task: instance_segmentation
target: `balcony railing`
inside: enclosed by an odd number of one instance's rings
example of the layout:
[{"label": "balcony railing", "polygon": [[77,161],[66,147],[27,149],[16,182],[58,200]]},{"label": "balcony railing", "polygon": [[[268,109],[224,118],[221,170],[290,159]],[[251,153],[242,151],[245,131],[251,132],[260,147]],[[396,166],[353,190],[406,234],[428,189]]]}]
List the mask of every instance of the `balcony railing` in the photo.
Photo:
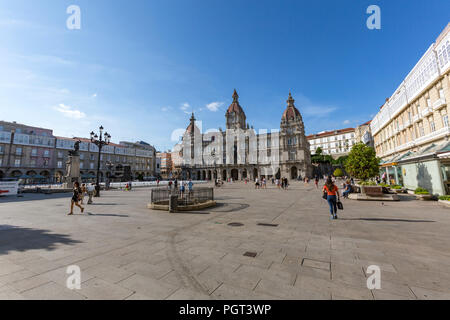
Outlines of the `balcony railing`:
[{"label": "balcony railing", "polygon": [[440,98],[434,102],[433,105],[433,110],[437,110],[447,105],[446,100],[445,98]]},{"label": "balcony railing", "polygon": [[432,113],[433,113],[433,109],[429,107],[425,108],[421,111],[422,118],[423,117],[425,117]]}]

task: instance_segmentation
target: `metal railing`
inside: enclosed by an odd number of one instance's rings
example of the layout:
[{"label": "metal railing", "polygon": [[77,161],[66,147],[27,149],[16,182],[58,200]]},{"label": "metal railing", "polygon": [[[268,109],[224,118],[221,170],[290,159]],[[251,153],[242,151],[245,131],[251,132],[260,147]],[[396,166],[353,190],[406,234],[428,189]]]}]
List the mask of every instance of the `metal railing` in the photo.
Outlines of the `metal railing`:
[{"label": "metal railing", "polygon": [[214,188],[195,188],[191,191],[186,187],[186,191],[181,192],[179,188],[176,189],[172,187],[171,189],[167,188],[155,188],[151,190],[151,203],[156,203],[169,202],[170,196],[172,195],[176,195],[178,200],[178,205],[187,205],[195,203],[200,203],[214,200]]}]

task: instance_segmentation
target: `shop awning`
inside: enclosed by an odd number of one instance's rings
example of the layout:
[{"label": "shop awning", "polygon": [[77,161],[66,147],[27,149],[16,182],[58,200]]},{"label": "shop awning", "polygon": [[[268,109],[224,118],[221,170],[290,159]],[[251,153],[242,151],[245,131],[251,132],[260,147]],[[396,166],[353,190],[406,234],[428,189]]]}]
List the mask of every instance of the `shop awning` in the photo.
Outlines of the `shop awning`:
[{"label": "shop awning", "polygon": [[81,178],[85,179],[89,179],[94,178],[97,176],[90,174],[83,174],[82,173]]}]

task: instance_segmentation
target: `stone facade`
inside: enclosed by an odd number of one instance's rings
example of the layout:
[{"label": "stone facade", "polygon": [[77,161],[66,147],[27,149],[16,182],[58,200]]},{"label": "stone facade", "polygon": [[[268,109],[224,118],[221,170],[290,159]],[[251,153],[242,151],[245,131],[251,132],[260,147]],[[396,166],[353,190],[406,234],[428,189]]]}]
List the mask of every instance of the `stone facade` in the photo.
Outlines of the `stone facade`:
[{"label": "stone facade", "polygon": [[226,131],[221,130],[204,133],[197,127],[195,118],[193,113],[185,133],[178,153],[182,161],[177,161],[176,165],[180,167],[180,178],[187,179],[209,180],[218,178],[224,180],[231,178],[235,180],[254,179],[258,177],[274,178],[286,177],[290,179],[295,179],[299,177],[310,176],[312,172],[309,144],[306,138],[302,116],[294,104],[294,100],[289,92],[287,106],[281,118],[280,130],[275,132],[262,130],[258,133],[246,123],[246,115],[239,102],[239,97],[235,89],[232,97],[233,101],[226,112]]},{"label": "stone facade", "polygon": [[170,152],[158,152],[156,155],[158,159],[160,159],[159,164],[160,162],[160,174],[163,179],[168,179],[172,177],[172,153]]},{"label": "stone facade", "polygon": [[370,125],[371,121],[369,121],[355,128],[355,135],[356,143],[362,142],[366,145],[371,147],[374,148],[374,143]]}]

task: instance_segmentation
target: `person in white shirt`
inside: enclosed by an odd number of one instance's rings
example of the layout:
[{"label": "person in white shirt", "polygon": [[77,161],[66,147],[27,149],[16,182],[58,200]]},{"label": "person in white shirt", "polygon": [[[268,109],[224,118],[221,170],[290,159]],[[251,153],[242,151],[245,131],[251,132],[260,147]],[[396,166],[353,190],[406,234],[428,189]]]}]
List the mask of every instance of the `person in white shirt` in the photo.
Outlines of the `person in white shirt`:
[{"label": "person in white shirt", "polygon": [[87,185],[87,191],[89,198],[87,203],[90,204],[92,204],[92,198],[94,194],[95,188],[95,184],[93,183]]}]

